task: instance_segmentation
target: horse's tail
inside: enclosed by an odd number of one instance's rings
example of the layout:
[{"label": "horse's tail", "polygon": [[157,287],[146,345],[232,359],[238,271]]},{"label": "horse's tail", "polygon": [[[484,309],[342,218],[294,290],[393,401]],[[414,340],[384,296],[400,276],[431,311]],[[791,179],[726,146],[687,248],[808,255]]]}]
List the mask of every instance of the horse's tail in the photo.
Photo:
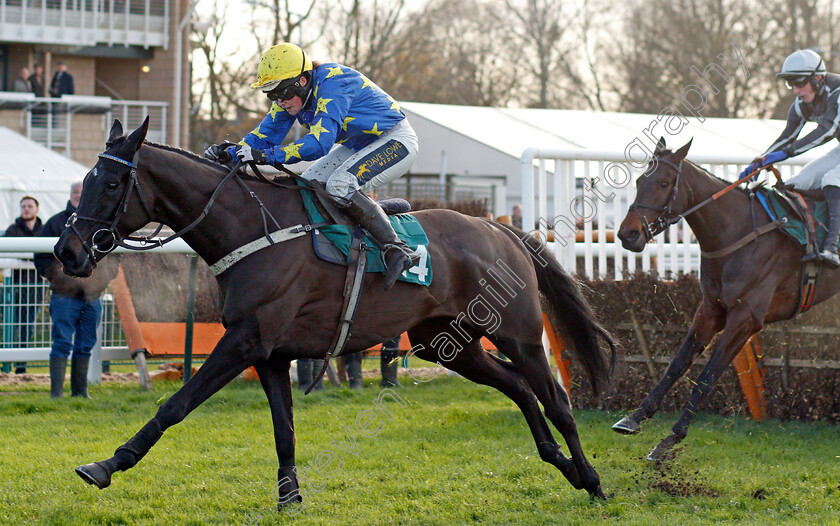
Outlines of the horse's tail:
[{"label": "horse's tail", "polygon": [[[530,235],[508,225],[497,223],[516,235],[526,248],[533,262],[537,277],[539,289],[543,297],[543,308],[552,326],[562,339],[565,344],[576,356],[588,374],[593,391],[596,396],[600,393],[602,386],[609,383],[609,379],[614,367],[617,344],[611,334],[598,322],[590,305],[582,293],[578,281],[568,274],[542,242]],[[611,350],[608,364],[599,344],[599,340],[603,340]]]}]

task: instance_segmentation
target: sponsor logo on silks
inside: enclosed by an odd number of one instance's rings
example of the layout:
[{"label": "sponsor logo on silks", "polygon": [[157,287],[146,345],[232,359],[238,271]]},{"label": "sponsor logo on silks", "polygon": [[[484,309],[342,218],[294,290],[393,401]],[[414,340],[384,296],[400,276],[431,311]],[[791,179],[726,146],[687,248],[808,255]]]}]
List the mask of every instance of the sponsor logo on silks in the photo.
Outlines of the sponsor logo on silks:
[{"label": "sponsor logo on silks", "polygon": [[360,185],[362,185],[388,168],[394,165],[403,159],[408,155],[408,150],[403,144],[393,139],[390,140],[367,155],[351,167],[349,171],[356,176]]}]

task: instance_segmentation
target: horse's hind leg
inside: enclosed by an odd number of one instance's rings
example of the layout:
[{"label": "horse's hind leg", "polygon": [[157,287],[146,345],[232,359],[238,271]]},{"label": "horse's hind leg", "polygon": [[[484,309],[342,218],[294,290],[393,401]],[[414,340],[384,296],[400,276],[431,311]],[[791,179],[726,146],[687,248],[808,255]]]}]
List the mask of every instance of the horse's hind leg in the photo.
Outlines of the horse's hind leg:
[{"label": "horse's hind leg", "polygon": [[[544,408],[546,416],[562,434],[568,447],[579,478],[579,486],[585,489],[593,496],[604,497],[600,484],[600,478],[585,456],[580,441],[568,396],[553,376],[541,345],[527,344],[509,338],[500,338],[494,341],[499,348],[516,366]],[[562,456],[558,446],[555,454]]]},{"label": "horse's hind leg", "polygon": [[272,417],[276,450],[279,462],[277,491],[278,509],[289,503],[302,501],[295,469],[295,438],[291,384],[289,375],[290,363],[270,358],[256,363],[255,367],[261,384],[267,397]]},{"label": "horse's hind leg", "polygon": [[718,332],[722,329],[725,322],[725,314],[719,307],[704,301],[696,311],[692,324],[686,337],[680,348],[671,361],[662,378],[646,397],[638,409],[612,426],[612,429],[621,434],[637,434],[641,429],[640,423],[649,418],[658,410],[663,399],[673,386],[686,372]]},{"label": "horse's hind leg", "polygon": [[[448,326],[445,322],[434,322],[428,321],[408,331],[413,347],[418,348],[420,343],[424,348],[416,353],[419,358],[433,362],[443,362],[446,367],[475,382],[495,388],[510,398],[521,410],[536,443],[541,459],[557,467],[576,489],[591,489],[584,485],[579,475],[577,466],[560,452],[560,448],[553,436],[547,423],[543,417],[536,396],[524,378],[510,365],[486,353],[481,347],[479,338],[477,336],[449,361],[444,361],[438,356],[430,342],[437,335],[447,330]],[[595,494],[602,495],[599,485]]]},{"label": "horse's hind leg", "polygon": [[228,327],[224,335],[197,373],[158,409],[156,416],[144,425],[139,432],[126,443],[117,449],[114,456],[104,461],[87,464],[76,468],[76,472],[83,480],[102,489],[110,485],[112,472],[123,471],[135,466],[158,440],[166,429],[181,421],[193,410],[246,369],[264,357],[260,341],[259,325],[255,316],[251,316]]}]

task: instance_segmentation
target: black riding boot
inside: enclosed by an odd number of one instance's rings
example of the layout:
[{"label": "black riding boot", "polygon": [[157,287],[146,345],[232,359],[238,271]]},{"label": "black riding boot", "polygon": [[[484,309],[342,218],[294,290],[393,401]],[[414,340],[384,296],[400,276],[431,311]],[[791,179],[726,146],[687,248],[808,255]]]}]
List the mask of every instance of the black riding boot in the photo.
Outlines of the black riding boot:
[{"label": "black riding boot", "polygon": [[301,391],[306,392],[311,384],[312,382],[313,359],[297,359],[297,365],[298,381]]},{"label": "black riding boot", "polygon": [[67,362],[67,358],[50,356],[49,362],[51,393],[51,398],[61,398],[63,394],[63,385],[65,378]]},{"label": "black riding boot", "polygon": [[840,258],[837,253],[837,243],[840,236],[840,187],[832,186],[828,186],[823,189],[827,199],[829,211],[829,217],[828,232],[822,246],[822,248],[818,256],[825,264],[832,268],[840,268]]},{"label": "black riding boot", "polygon": [[380,384],[381,387],[402,387],[397,378],[397,375],[399,367],[399,350],[387,350],[383,349],[380,354],[381,358],[381,364],[382,380]]},{"label": "black riding boot", "polygon": [[76,397],[91,398],[87,390],[87,379],[90,357],[77,357],[74,355],[71,362],[71,396]]},{"label": "black riding boot", "polygon": [[389,290],[402,272],[410,268],[419,261],[420,255],[408,247],[396,234],[387,216],[378,204],[373,201],[362,192],[356,191],[347,202],[345,208],[348,214],[363,228],[369,232],[380,245],[386,269],[384,290]]},{"label": "black riding boot", "polygon": [[357,354],[347,355],[345,359],[345,363],[350,389],[362,389],[364,386],[362,372],[362,355],[358,353]]},{"label": "black riding boot", "polygon": [[[312,362],[313,366],[312,373],[312,382],[316,379],[324,365],[324,359],[313,359]],[[318,379],[313,390],[323,390],[324,388],[323,376]]]}]

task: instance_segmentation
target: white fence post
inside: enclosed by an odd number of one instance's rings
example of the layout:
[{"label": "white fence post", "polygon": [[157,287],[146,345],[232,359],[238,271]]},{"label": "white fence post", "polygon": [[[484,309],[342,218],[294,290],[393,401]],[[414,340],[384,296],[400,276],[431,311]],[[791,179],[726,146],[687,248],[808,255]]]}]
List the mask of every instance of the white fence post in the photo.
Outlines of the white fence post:
[{"label": "white fence post", "polygon": [[[563,150],[530,148],[524,150],[520,158],[523,228],[527,232],[538,230],[545,237],[551,228],[555,237],[553,252],[566,270],[573,273],[577,271],[577,259],[582,258],[584,274],[590,279],[607,277],[608,261],[613,261],[615,279],[622,279],[625,273],[633,273],[637,267],[637,257],[644,272],[654,269],[663,277],[699,271],[700,249],[685,221],[668,229],[669,242],[661,234],[640,255],[624,250],[617,238],[609,244],[606,240],[608,221],[615,234],[635,197],[633,181],[641,175],[641,171],[627,163],[623,151]],[[752,155],[689,156],[689,160],[703,166],[717,176],[732,181],[753,159]],[[579,219],[573,212],[576,198],[597,205],[598,209],[594,216],[597,220],[598,247],[595,251],[592,246],[592,233],[597,230],[587,223],[583,225],[584,241],[575,243],[575,230],[570,235],[568,227]],[[634,180],[623,186],[613,186],[607,173],[611,165],[621,166],[627,169]],[[791,176],[794,170],[812,159],[807,156],[798,156],[781,164],[780,168],[786,179]],[[765,171],[766,182],[775,183]],[[554,162],[552,169],[547,168],[547,162]],[[597,265],[593,262],[597,254]]]}]

